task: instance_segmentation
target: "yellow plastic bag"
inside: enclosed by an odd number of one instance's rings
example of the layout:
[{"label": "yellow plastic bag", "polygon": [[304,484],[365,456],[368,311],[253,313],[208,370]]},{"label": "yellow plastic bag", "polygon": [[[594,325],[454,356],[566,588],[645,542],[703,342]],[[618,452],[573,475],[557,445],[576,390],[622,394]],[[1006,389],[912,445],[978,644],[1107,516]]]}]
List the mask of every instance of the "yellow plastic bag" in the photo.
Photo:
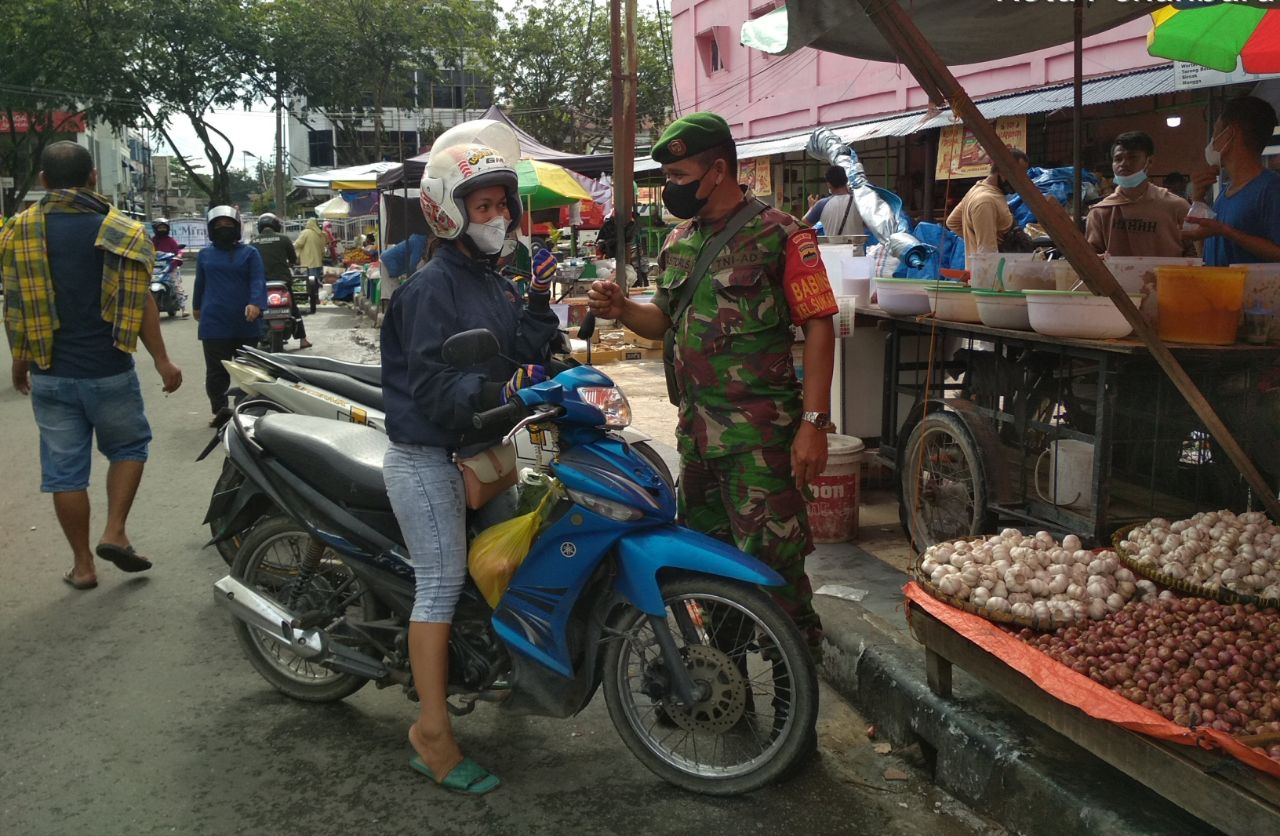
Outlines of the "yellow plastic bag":
[{"label": "yellow plastic bag", "polygon": [[490,606],[495,608],[517,570],[527,555],[557,492],[553,489],[548,491],[533,511],[492,526],[475,537],[470,546],[468,557],[468,567],[471,577]]}]

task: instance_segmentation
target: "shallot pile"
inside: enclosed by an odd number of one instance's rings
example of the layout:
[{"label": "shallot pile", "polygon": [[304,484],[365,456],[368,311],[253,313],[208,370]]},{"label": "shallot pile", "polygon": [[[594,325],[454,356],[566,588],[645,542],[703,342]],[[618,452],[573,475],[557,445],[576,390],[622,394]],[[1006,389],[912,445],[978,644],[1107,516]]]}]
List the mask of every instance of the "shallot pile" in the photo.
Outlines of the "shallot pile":
[{"label": "shallot pile", "polygon": [[[1280,613],[1250,604],[1223,604],[1208,599],[1164,597],[1154,601],[1134,602],[1105,619],[1044,634],[1025,629],[1017,635],[1058,661],[1180,725],[1191,727],[1203,725],[1236,735],[1280,735],[1280,688],[1277,684],[1280,643]],[[1256,744],[1256,750],[1280,761],[1280,738]]]},{"label": "shallot pile", "polygon": [[1169,578],[1185,581],[1215,593],[1220,587],[1244,594],[1280,600],[1280,529],[1262,513],[1252,512],[1237,515],[1228,510],[1199,513],[1189,519],[1171,523],[1164,518],[1157,518],[1132,530],[1119,546],[1143,568],[1156,571]]},{"label": "shallot pile", "polygon": [[1068,534],[1060,544],[1045,530],[1028,537],[1010,528],[984,540],[944,542],[930,547],[923,555],[917,571],[942,593],[969,602],[992,613],[1008,613],[1047,626],[1061,626],[1088,618],[1097,619],[1120,610],[1132,597],[1155,598],[1157,588],[1150,581],[1137,579],[1110,550],[1097,553],[1082,549],[1078,536]]}]

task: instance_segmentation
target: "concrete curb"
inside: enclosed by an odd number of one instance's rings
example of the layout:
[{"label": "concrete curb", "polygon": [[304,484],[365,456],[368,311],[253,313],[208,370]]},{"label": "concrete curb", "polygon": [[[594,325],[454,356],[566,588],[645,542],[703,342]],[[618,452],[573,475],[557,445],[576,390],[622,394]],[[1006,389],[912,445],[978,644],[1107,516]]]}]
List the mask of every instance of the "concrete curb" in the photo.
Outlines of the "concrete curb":
[{"label": "concrete curb", "polygon": [[929,689],[925,679],[923,650],[906,631],[905,619],[899,627],[859,604],[817,595],[817,605],[826,630],[822,676],[876,728],[876,737],[901,745],[920,744],[934,768],[933,779],[937,785],[1017,834],[1171,834],[1214,833],[1213,829],[997,697],[956,668],[954,672],[954,698],[942,700]]}]

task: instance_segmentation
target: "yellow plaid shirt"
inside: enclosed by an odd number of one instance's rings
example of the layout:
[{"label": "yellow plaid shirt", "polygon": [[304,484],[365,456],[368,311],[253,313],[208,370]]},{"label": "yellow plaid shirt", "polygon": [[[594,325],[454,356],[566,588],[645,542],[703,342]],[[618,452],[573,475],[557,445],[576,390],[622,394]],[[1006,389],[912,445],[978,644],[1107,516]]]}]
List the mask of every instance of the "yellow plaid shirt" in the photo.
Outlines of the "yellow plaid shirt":
[{"label": "yellow plaid shirt", "polygon": [[45,216],[51,212],[107,212],[94,246],[104,252],[101,298],[102,319],[113,324],[113,343],[118,350],[135,352],[144,313],[154,259],[154,249],[141,224],[126,217],[99,195],[87,189],[53,190],[38,204],[21,213],[0,230],[0,274],[5,290],[5,327],[14,359],[34,361],[41,369],[51,366],[54,334],[60,325],[54,302],[54,287],[47,256]]}]

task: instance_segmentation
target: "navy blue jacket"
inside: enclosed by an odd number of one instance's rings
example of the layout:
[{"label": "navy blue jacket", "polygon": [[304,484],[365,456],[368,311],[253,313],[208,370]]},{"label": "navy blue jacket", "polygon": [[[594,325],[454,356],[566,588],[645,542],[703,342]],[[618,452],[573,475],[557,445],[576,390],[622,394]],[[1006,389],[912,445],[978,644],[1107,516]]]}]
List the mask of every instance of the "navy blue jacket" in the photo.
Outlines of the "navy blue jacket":
[{"label": "navy blue jacket", "polygon": [[469,329],[488,328],[498,339],[502,353],[522,364],[547,364],[550,343],[559,328],[558,316],[550,310],[548,294],[531,294],[529,308],[524,305],[513,284],[483,262],[472,259],[450,244],[442,244],[433,258],[393,295],[381,329],[382,375],[387,436],[394,442],[456,449],[464,442],[463,435],[472,431],[472,414],[500,405],[503,386],[515,371],[513,364],[499,357],[470,369],[456,369],[442,362],[441,348],[446,338]]},{"label": "navy blue jacket", "polygon": [[255,339],[260,336],[263,322],[261,318],[251,323],[245,320],[244,310],[247,305],[252,304],[265,311],[267,303],[263,260],[256,248],[238,242],[231,249],[222,249],[211,245],[202,248],[198,254],[196,278],[192,298],[192,309],[201,313],[197,337],[202,340]]}]

